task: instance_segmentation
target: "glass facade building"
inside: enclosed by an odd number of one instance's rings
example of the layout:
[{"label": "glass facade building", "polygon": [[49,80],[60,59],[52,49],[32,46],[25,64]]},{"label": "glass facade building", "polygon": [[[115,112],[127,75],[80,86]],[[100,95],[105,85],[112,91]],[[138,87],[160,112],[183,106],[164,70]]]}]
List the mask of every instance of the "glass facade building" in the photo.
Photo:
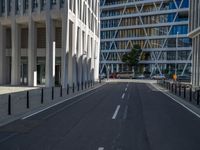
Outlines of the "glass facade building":
[{"label": "glass facade building", "polygon": [[200,1],[198,0],[192,0],[190,3],[189,20],[190,20],[189,25],[190,29],[188,30],[190,31],[189,36],[192,40],[193,49],[192,51],[193,55],[192,62],[192,82],[193,90],[199,90],[200,88],[200,54],[200,8]]},{"label": "glass facade building", "polygon": [[134,45],[139,45],[142,49],[142,56],[140,62],[143,71],[147,71],[151,73],[151,75],[161,73],[168,73],[187,74],[191,73],[191,60],[192,56],[191,49],[191,40],[187,37],[188,31],[188,24],[189,0],[120,0],[101,0],[101,48],[101,57],[100,72],[102,73],[107,71],[109,67],[111,72],[119,72],[129,70],[131,69],[121,61],[123,55],[131,50]]}]

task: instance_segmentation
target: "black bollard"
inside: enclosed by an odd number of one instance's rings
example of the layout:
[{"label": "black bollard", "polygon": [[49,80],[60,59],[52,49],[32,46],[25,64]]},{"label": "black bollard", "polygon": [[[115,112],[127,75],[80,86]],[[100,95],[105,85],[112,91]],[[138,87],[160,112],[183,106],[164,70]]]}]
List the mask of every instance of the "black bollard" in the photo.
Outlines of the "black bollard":
[{"label": "black bollard", "polygon": [[42,87],[41,94],[41,104],[45,103],[44,102],[44,91]]},{"label": "black bollard", "polygon": [[175,84],[175,94],[177,94],[177,84]]},{"label": "black bollard", "polygon": [[184,86],[184,98],[186,98],[186,86]]},{"label": "black bollard", "polygon": [[27,91],[27,109],[31,108],[30,107],[29,98],[29,91]]},{"label": "black bollard", "polygon": [[73,82],[73,87],[72,88],[74,94],[75,91],[75,86]]},{"label": "black bollard", "polygon": [[181,96],[181,83],[179,86],[179,96]]},{"label": "black bollard", "polygon": [[11,95],[9,93],[8,98],[8,115],[11,115]]},{"label": "black bollard", "polygon": [[200,99],[200,90],[198,90],[197,93],[197,104],[198,106],[200,102],[199,97]]},{"label": "black bollard", "polygon": [[67,95],[69,95],[69,85],[67,83]]},{"label": "black bollard", "polygon": [[62,84],[60,87],[60,96],[61,98],[63,94],[62,93]]},{"label": "black bollard", "polygon": [[192,99],[192,88],[190,86],[190,98],[189,100],[191,103]]},{"label": "black bollard", "polygon": [[52,100],[54,100],[54,87],[52,87]]}]

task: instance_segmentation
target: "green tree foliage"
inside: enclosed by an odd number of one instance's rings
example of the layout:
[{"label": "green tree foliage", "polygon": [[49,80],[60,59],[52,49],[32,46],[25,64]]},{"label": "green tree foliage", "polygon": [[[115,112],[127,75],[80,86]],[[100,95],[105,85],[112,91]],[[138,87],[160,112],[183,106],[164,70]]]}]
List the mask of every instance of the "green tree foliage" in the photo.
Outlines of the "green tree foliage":
[{"label": "green tree foliage", "polygon": [[123,62],[128,65],[132,67],[136,67],[138,64],[139,63],[142,51],[139,45],[134,45],[134,46],[130,52],[123,55],[122,59],[122,63]]}]

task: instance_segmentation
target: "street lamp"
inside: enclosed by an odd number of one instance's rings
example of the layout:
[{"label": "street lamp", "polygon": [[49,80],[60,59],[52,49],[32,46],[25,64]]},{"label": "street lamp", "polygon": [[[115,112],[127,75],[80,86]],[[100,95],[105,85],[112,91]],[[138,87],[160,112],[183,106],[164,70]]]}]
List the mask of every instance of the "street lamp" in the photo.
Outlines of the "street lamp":
[{"label": "street lamp", "polygon": [[176,39],[176,54],[175,67],[175,76],[177,76],[177,67],[178,53],[178,42],[179,32],[177,32]]}]

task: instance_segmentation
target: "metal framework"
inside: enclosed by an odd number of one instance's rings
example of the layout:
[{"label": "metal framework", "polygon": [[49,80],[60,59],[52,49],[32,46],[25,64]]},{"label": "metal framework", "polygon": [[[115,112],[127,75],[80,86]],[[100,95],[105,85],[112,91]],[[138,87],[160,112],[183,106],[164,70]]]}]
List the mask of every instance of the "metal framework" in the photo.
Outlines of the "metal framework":
[{"label": "metal framework", "polygon": [[[101,3],[101,64],[100,73],[104,73],[106,69],[109,65],[112,72],[124,71],[122,66],[119,70],[119,65],[125,66],[121,60],[123,54],[130,51],[134,44],[140,44],[143,52],[151,54],[149,58],[145,60],[141,60],[140,64],[146,65],[152,76],[156,72],[162,73],[164,69],[169,69],[173,66],[175,71],[178,67],[182,75],[186,72],[190,72],[192,54],[191,41],[187,37],[188,29],[187,29],[189,21],[188,23],[189,0],[145,0],[141,1],[131,0],[118,0],[112,1],[106,0],[102,0]],[[124,36],[120,37],[119,33],[123,31],[127,29],[128,35],[130,30],[134,31],[139,30],[143,32],[143,33],[136,36]],[[135,18],[136,22],[134,25],[122,24],[123,20],[131,19]],[[113,20],[117,20],[117,25],[113,26],[105,27],[104,24],[106,22],[112,22]],[[118,42],[124,42],[125,46],[122,48],[117,47]],[[105,32],[110,32],[113,36],[104,36]],[[144,19],[145,17],[150,20],[146,21],[150,23],[144,23]],[[185,54],[184,59],[180,56],[183,52]],[[120,12],[115,15],[115,13],[118,9]],[[169,59],[168,57],[173,57],[173,59]],[[151,34],[148,33],[150,29]]]}]

